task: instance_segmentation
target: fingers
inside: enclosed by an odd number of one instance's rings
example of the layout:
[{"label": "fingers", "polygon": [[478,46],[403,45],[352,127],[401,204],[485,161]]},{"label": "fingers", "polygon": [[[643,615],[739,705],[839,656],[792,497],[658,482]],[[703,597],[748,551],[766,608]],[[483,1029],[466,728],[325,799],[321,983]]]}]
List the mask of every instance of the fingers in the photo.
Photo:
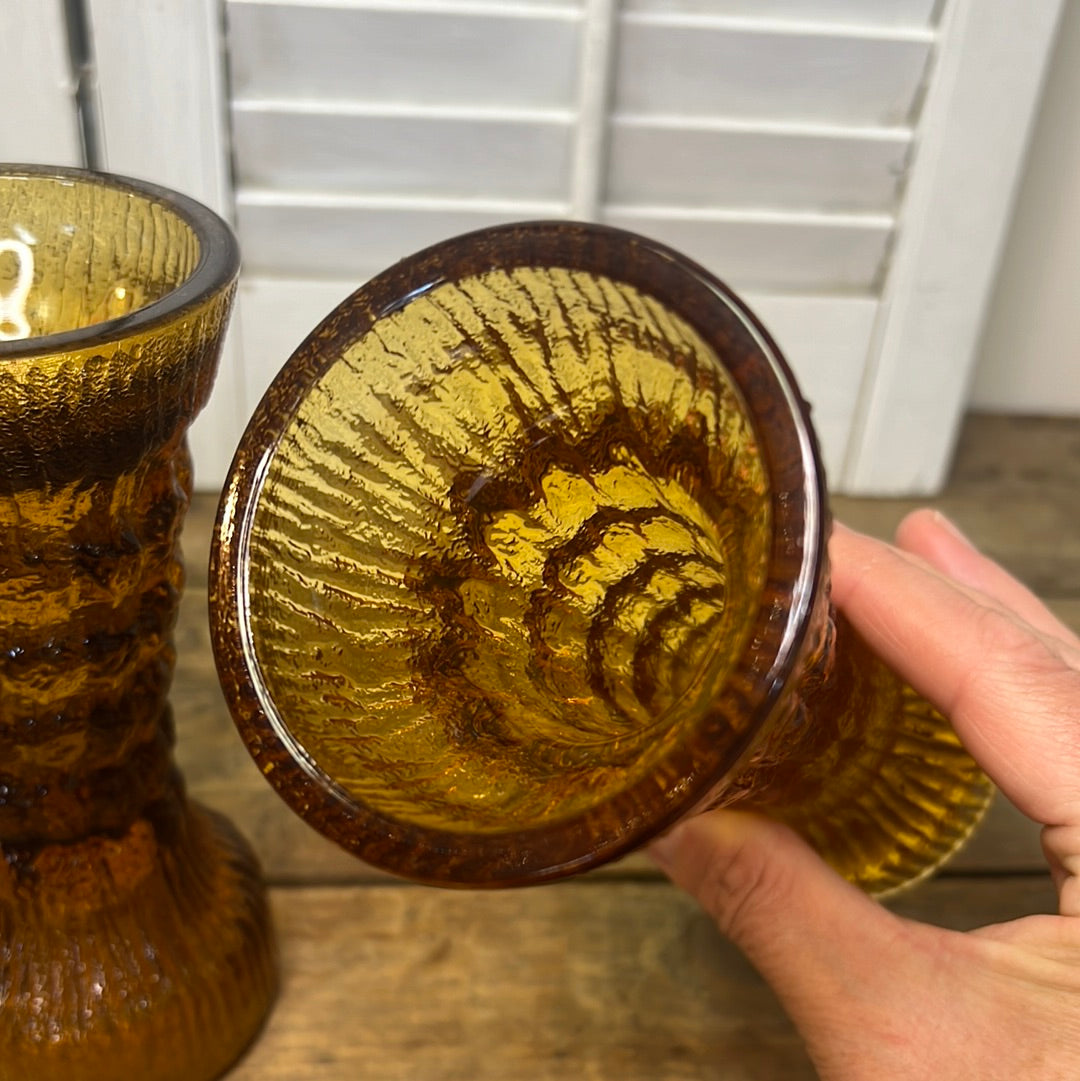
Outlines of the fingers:
[{"label": "fingers", "polygon": [[[1009,616],[998,603],[938,573],[919,558],[840,527],[834,533],[830,548],[834,600],[881,658],[949,717],[968,749],[1012,801],[1029,816],[1045,824],[1080,824],[1080,672],[1065,663],[1059,639],[1049,644],[1022,619]],[[964,573],[982,577],[988,586],[1016,601],[1017,595],[1002,579],[989,574],[976,557],[963,556],[917,523],[906,539],[962,566]]]},{"label": "fingers", "polygon": [[929,509],[923,509],[908,515],[899,526],[896,537],[898,546],[903,550],[919,556],[943,574],[986,595],[1013,612],[1039,632],[1054,637],[1071,646],[1080,646],[1080,641],[1073,632],[1056,618],[1034,594],[994,562],[980,553],[943,514]]},{"label": "fingers", "polygon": [[1052,878],[1059,897],[1059,912],[1066,916],[1080,916],[1080,826],[1052,826],[1044,828],[1041,839],[1043,850],[1049,864]]},{"label": "fingers", "polygon": [[749,812],[715,811],[685,821],[649,847],[650,854],[673,881],[693,896],[782,996],[798,998],[811,993],[830,994],[829,983],[844,980],[844,961],[836,956],[836,942],[863,936],[880,948],[878,936],[893,918],[856,888],[839,877],[787,827]]},{"label": "fingers", "polygon": [[840,1041],[888,1007],[889,988],[903,985],[909,969],[917,971],[921,963],[940,964],[939,943],[927,941],[922,929],[891,914],[831,870],[799,837],[782,825],[753,814],[723,810],[706,813],[686,821],[651,846],[650,853],[668,876],[697,900],[765,978],[811,1044],[834,1028]]}]

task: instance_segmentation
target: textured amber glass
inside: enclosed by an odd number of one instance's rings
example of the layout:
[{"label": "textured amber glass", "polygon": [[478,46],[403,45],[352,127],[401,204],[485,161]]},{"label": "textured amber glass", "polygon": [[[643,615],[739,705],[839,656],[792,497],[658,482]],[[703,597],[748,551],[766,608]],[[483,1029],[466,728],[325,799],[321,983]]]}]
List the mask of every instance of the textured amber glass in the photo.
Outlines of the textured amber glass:
[{"label": "textured amber glass", "polygon": [[215,642],[222,678],[242,732],[270,782],[311,822],[367,860],[401,874],[441,884],[511,885],[564,876],[629,851],[694,809],[738,800],[759,805],[797,827],[849,878],[878,893],[935,867],[969,831],[985,805],[989,788],[943,718],[899,683],[829,611],[825,543],[829,516],[813,431],[791,375],[765,331],[731,292],[679,254],[628,234],[589,225],[532,224],[483,231],[428,249],[377,278],[346,301],[301,346],[264,399],[241,445],[222,505],[213,565]]},{"label": "textured amber glass", "polygon": [[173,724],[167,696],[174,660],[172,634],[183,577],[177,541],[192,482],[185,430],[210,393],[238,269],[236,244],[226,225],[197,203],[153,187],[91,173],[8,166],[0,171],[0,502],[0,1077],[197,1081],[219,1075],[252,1038],[271,1000],[275,979],[267,906],[252,853],[226,820],[187,801],[172,758]]}]

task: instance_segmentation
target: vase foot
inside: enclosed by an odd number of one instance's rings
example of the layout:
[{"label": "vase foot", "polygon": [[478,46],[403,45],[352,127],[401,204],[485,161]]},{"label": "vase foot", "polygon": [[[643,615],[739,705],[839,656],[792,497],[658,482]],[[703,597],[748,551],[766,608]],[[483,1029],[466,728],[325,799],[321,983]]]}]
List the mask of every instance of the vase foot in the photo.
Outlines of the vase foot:
[{"label": "vase foot", "polygon": [[276,965],[269,910],[256,859],[248,846],[226,819],[195,804],[175,804],[138,820],[122,836],[96,836],[74,843],[0,851],[0,941],[0,1079],[33,1078],[38,1081],[209,1081],[224,1072],[241,1054],[260,1027],[276,992]]},{"label": "vase foot", "polygon": [[757,764],[750,788],[763,794],[749,801],[771,817],[778,818],[800,833],[840,874],[873,896],[883,896],[912,884],[932,873],[960,848],[980,822],[992,798],[995,788],[962,746],[949,721],[880,661],[842,616],[834,616],[835,640],[826,651],[828,674],[815,686],[804,689],[795,720],[779,730],[806,742],[807,752],[775,762]]}]

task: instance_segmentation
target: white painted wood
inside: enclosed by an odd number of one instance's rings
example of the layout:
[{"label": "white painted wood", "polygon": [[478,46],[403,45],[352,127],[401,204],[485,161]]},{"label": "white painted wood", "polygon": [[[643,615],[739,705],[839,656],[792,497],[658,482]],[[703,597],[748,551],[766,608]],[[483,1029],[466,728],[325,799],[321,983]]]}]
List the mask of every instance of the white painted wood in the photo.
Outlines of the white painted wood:
[{"label": "white painted wood", "polygon": [[[423,246],[486,225],[517,220],[566,217],[568,207],[557,203],[496,202],[487,200],[419,200],[331,195],[320,193],[284,194],[260,190],[240,190],[237,199],[237,220],[247,268],[252,274],[297,277],[366,277]],[[747,212],[688,212],[673,208],[610,206],[603,211],[603,221],[656,238],[689,254],[738,288],[777,291],[871,291],[880,272],[893,222],[887,215],[835,215]]]},{"label": "white painted wood", "polygon": [[880,125],[904,124],[913,110],[934,35],[926,29],[887,32],[839,27],[826,29],[804,26],[696,16],[626,12],[621,19],[619,59],[615,79],[614,103],[617,112]]},{"label": "white painted wood", "polygon": [[381,109],[356,105],[330,110],[289,102],[264,103],[247,100],[233,105],[232,128],[237,184],[280,191],[309,190],[443,197],[448,196],[565,200],[569,194],[574,141],[572,114],[553,111],[520,114],[470,111]]},{"label": "white painted wood", "polygon": [[655,12],[718,15],[759,19],[794,20],[809,23],[847,23],[853,25],[895,27],[924,27],[932,24],[937,4],[935,0],[800,0],[623,0],[624,11],[633,12]]},{"label": "white painted wood", "polygon": [[[662,154],[665,126],[693,141],[705,130],[758,124],[758,137],[812,138],[832,131],[897,132],[918,122],[918,156],[900,191],[903,230],[886,264],[895,219],[887,201],[826,203],[805,211],[708,200],[689,180],[681,188],[656,168],[628,179],[628,165],[640,170],[648,145],[623,167],[607,195],[609,220],[658,236],[695,255],[746,293],[770,295],[760,311],[790,355],[816,410],[830,464],[848,455],[836,489],[884,474],[888,490],[929,484],[947,456],[967,374],[964,350],[988,286],[1014,174],[1058,0],[947,0],[940,31],[928,0],[754,0],[624,0],[617,39],[621,52],[611,98],[617,126],[627,118],[651,124],[652,153]],[[260,99],[335,115],[358,109],[400,116],[512,110],[565,116],[575,126],[583,98],[582,67],[597,8],[578,0],[224,0],[234,45],[231,63],[240,104]],[[488,222],[568,214],[571,197],[602,172],[594,159],[563,198],[410,195],[407,191],[327,193],[322,182],[276,192],[248,185],[240,193],[240,228],[249,270],[285,279],[285,291],[261,308],[262,287],[242,289],[254,327],[279,330],[304,308],[305,285],[292,275],[318,275],[342,285],[309,321],[311,326],[356,282],[430,241]],[[896,481],[896,465],[916,443],[938,464],[907,469],[908,481]],[[162,69],[191,46],[191,35],[179,32],[155,54]],[[798,198],[798,180],[774,175],[758,196]],[[881,288],[885,289],[873,343],[860,397],[852,404]],[[707,177],[725,163],[686,154],[687,171]],[[196,3],[215,25],[219,0],[152,0],[146,5]],[[866,164],[873,178],[856,187],[882,201],[881,174]],[[923,97],[927,61],[940,32],[942,46]],[[231,448],[237,433],[222,422],[213,436]],[[150,101],[168,101],[149,71]],[[911,423],[909,407],[925,410],[929,420]],[[178,114],[155,106],[158,125]],[[238,375],[236,402],[251,399]],[[579,145],[605,150],[595,133]],[[253,373],[265,366],[253,359],[243,362]]]},{"label": "white painted wood", "polygon": [[0,161],[75,166],[83,161],[75,101],[75,87],[69,63],[62,7],[59,0],[5,0],[0,6],[0,40],[3,44],[3,60],[0,64],[0,98],[7,106],[5,119],[0,128]]},{"label": "white painted wood", "polygon": [[240,299],[245,315],[242,327],[246,394],[245,409],[251,413],[274,377],[292,353],[313,329],[340,303],[362,284],[362,279],[347,278],[326,280],[275,278],[247,275],[241,282]]},{"label": "white painted wood", "polygon": [[888,215],[836,215],[769,212],[713,212],[617,205],[605,208],[603,221],[657,239],[687,254],[739,290],[814,292],[872,292],[880,275],[893,223]]},{"label": "white painted wood", "polygon": [[991,301],[975,372],[971,405],[980,410],[1080,416],[1080,114],[1080,2],[1065,6],[1016,210]]},{"label": "white painted wood", "polygon": [[[813,404],[812,418],[822,446],[827,473],[835,474],[839,467],[853,418],[859,375],[863,366],[877,307],[876,299],[814,296],[780,296],[750,293],[745,298],[773,336],[793,368],[804,396]],[[246,410],[253,411],[264,391],[289,356],[322,319],[361,283],[351,280],[316,281],[248,277],[241,285],[241,299],[245,314],[242,351],[245,359]]]},{"label": "white painted wood", "polygon": [[487,15],[496,10],[503,15],[519,15],[533,16],[544,12],[562,15],[579,13],[590,0],[225,0],[226,3],[255,3],[266,6],[276,5],[293,7],[359,9],[367,11],[380,11],[407,12],[411,14],[433,13],[470,16],[476,14]]},{"label": "white painted wood", "polygon": [[580,13],[571,8],[539,6],[415,8],[398,4],[379,7],[268,2],[264,0],[231,0],[227,5],[231,79],[237,98],[345,100],[418,105],[454,104],[505,107],[574,108],[579,64]]},{"label": "white painted wood", "polygon": [[241,190],[237,197],[237,220],[248,273],[260,275],[364,279],[404,257],[439,240],[485,226],[529,218],[558,218],[567,216],[566,203],[472,200],[413,200],[388,197],[353,198],[320,194],[280,194],[258,190]]},{"label": "white painted wood", "polygon": [[94,40],[105,159],[108,169],[156,181],[202,201],[220,213],[227,213],[230,201],[227,171],[224,79],[219,48],[219,13],[216,0],[141,0],[136,6],[125,0],[86,0]]},{"label": "white painted wood", "polygon": [[757,123],[624,115],[612,118],[608,199],[618,203],[654,203],[704,207],[751,207],[800,210],[889,211],[896,205],[912,137],[908,128],[873,128]]},{"label": "white painted wood", "polygon": [[974,356],[1060,6],[1060,0],[1032,0],[1020,6],[1011,0],[953,0],[946,13],[941,47],[918,135],[918,150],[904,207],[857,420],[841,481],[846,490],[863,493],[933,492],[943,482],[965,404]]},{"label": "white painted wood", "polygon": [[591,220],[596,219],[603,196],[608,165],[607,133],[611,87],[611,74],[615,55],[618,0],[587,0],[580,53],[579,94],[571,194],[571,214],[578,219]]},{"label": "white painted wood", "polygon": [[[228,170],[225,92],[218,0],[108,0],[87,0],[96,60],[104,166],[111,171],[150,180],[192,196],[227,217],[232,207]],[[242,397],[235,314],[211,400],[190,431],[197,482],[204,487],[220,487],[235,449],[235,439],[244,419],[240,406]]]},{"label": "white painted wood", "polygon": [[232,134],[238,184],[281,191],[304,190],[535,199],[566,199],[570,190],[571,161],[576,157],[589,161],[589,181],[577,181],[584,190],[570,199],[576,217],[596,217],[594,184],[607,180],[607,200],[699,206],[744,206],[833,210],[887,210],[894,205],[911,139],[909,129],[743,123],[696,118],[619,116],[612,118],[610,159],[605,178],[603,133],[575,136],[574,114],[558,110],[502,111],[442,108],[408,109],[367,106],[361,103],[320,104],[247,100],[233,103]]},{"label": "white painted wood", "polygon": [[770,332],[791,366],[804,397],[811,405],[811,419],[818,437],[830,490],[839,491],[837,484],[857,407],[859,376],[864,368],[878,308],[877,297],[851,297],[820,295],[776,295],[748,293],[746,300]]},{"label": "white painted wood", "polygon": [[[348,5],[372,8],[387,8],[425,10],[445,10],[461,12],[497,9],[503,12],[509,7],[549,9],[578,10],[584,7],[588,0],[330,0],[339,6]],[[326,0],[306,0],[309,2],[326,4]]]}]

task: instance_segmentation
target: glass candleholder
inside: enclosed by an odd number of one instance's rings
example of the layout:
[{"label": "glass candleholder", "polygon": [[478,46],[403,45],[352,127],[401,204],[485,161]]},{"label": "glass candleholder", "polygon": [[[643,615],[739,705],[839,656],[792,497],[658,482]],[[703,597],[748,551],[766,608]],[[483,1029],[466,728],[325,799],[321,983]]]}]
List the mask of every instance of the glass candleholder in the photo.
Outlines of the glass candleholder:
[{"label": "glass candleholder", "polygon": [[213,636],[220,676],[242,736],[269,781],[307,822],[372,864],[438,885],[507,886],[541,882],[585,870],[637,848],[687,814],[738,802],[790,822],[848,879],[877,894],[894,889],[933,870],[966,837],[988,803],[990,787],[943,718],[875,658],[828,602],[828,498],[809,412],[775,343],[739,298],[706,271],[663,245],[611,228],[571,223],[528,223],[484,230],[429,248],[374,279],[339,306],[297,350],[265,396],[240,445],[221,505],[211,570]]},{"label": "glass candleholder", "polygon": [[229,227],[205,207],[161,188],[112,176],[43,167],[4,166],[0,171],[0,806],[0,1074],[10,1078],[195,1081],[217,1077],[248,1044],[270,1006],[276,981],[268,908],[254,856],[226,820],[188,801],[172,757],[173,723],[167,695],[174,664],[173,628],[184,578],[177,541],[192,486],[185,431],[210,394],[240,261]]}]

